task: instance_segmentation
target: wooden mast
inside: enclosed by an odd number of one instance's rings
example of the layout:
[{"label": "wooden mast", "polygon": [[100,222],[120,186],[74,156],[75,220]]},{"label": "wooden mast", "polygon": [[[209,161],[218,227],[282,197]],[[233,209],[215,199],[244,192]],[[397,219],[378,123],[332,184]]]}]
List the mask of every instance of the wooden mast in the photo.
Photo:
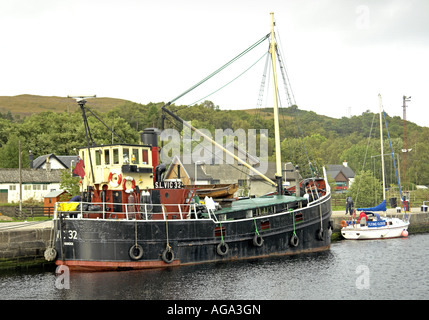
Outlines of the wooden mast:
[{"label": "wooden mast", "polygon": [[275,176],[277,187],[277,194],[283,194],[282,181],[281,153],[280,137],[279,122],[278,99],[278,87],[277,83],[276,62],[276,44],[274,34],[274,28],[275,24],[274,19],[274,14],[275,13],[271,12],[271,24],[270,43],[270,47],[269,52],[271,55],[273,75],[274,104],[273,106],[274,112],[274,121],[275,139],[276,161],[276,171]]}]

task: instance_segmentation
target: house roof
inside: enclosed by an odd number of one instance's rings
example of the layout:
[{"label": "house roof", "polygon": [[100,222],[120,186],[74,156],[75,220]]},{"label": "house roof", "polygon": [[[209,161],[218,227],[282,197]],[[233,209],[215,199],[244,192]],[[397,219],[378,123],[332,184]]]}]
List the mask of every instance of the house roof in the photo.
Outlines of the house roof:
[{"label": "house roof", "polygon": [[40,169],[46,162],[49,157],[50,161],[52,159],[56,159],[65,169],[70,168],[72,160],[73,161],[77,161],[78,156],[62,156],[60,155],[58,156],[52,153],[48,154],[37,157],[33,162],[33,168],[36,169]]},{"label": "house roof", "polygon": [[[231,166],[230,164],[217,164],[212,166],[217,168],[220,170],[210,170],[210,174],[208,174],[201,168],[205,165],[197,165],[197,176],[198,180],[206,180],[217,179],[219,178],[217,173],[227,170],[227,172],[240,172],[242,175],[244,171],[249,173],[249,177],[254,180],[264,180],[261,176],[248,169],[244,167],[239,170],[241,171],[236,171],[236,168]],[[195,163],[189,164],[183,164],[181,160],[178,156],[175,156],[172,161],[166,174],[166,176],[170,176],[172,169],[173,171],[174,164],[180,164],[182,169],[189,178],[194,179],[195,177]],[[266,176],[274,181],[275,181],[276,166],[276,162],[267,162],[266,172],[261,172]],[[290,171],[294,170],[295,168],[290,162],[286,163],[286,167],[288,171],[286,176],[288,181],[294,181],[295,177]],[[260,171],[263,169],[259,169],[261,164],[260,162],[254,168]],[[282,163],[282,169],[285,167],[285,163]],[[299,179],[302,179],[301,175],[299,175]]]},{"label": "house roof", "polygon": [[[241,159],[246,160],[249,165],[254,166],[260,163],[260,162],[259,158],[250,154],[232,142],[229,142],[224,148],[228,150],[229,151],[233,151],[233,153]],[[213,163],[218,163],[220,159],[225,159],[224,155],[224,151],[219,148],[215,148],[215,151],[213,155]]]},{"label": "house roof", "polygon": [[[181,169],[185,171],[184,173],[191,179],[195,179],[195,167],[197,167],[197,179],[200,180],[210,180],[213,178],[212,177],[204,172],[201,165],[195,165],[195,163],[189,164],[183,164],[181,160],[178,156],[175,156],[172,161],[167,172],[166,172],[165,176],[169,176],[171,171],[172,171],[175,164],[179,164],[181,167]],[[183,173],[183,171],[181,171],[181,176]]]},{"label": "house roof", "polygon": [[355,173],[354,172],[350,167],[342,165],[327,165],[327,174],[329,174],[334,178],[340,173],[338,172],[342,172],[347,179],[353,178],[355,177]]},{"label": "house roof", "polygon": [[60,190],[56,190],[58,191],[52,191],[45,195],[44,198],[55,198],[62,194],[66,192],[67,191]]},{"label": "house roof", "polygon": [[[50,171],[44,170],[26,169],[22,169],[22,183],[59,183],[61,180],[60,175],[62,170],[52,170]],[[0,169],[0,183],[19,183],[19,169],[15,168],[10,168],[6,169]]]},{"label": "house roof", "polygon": [[[276,162],[271,161],[267,161],[267,169],[265,173],[263,174],[266,176],[274,181],[275,181],[276,166]],[[288,162],[287,164],[286,162],[286,171],[287,169],[286,177],[288,181],[292,181],[296,180],[294,174],[290,171],[295,170],[295,168],[292,163]],[[262,180],[263,178],[259,175],[251,171],[250,174],[251,178],[257,180]],[[285,162],[282,162],[282,170],[283,170],[285,166]],[[259,166],[255,166],[255,170],[256,169],[260,171]],[[299,175],[299,179],[302,179],[301,175]]]}]

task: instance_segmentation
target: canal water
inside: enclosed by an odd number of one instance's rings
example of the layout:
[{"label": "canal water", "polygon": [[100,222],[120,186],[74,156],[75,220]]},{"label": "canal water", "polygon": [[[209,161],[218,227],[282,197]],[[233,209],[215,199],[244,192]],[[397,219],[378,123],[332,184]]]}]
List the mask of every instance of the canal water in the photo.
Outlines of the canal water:
[{"label": "canal water", "polygon": [[429,299],[429,234],[417,234],[402,238],[385,240],[351,241],[341,241],[332,243],[330,251],[293,256],[275,257],[266,259],[179,267],[153,270],[91,273],[70,273],[66,279],[66,271],[59,276],[52,271],[33,271],[0,273],[0,299],[45,299],[54,300],[99,299],[132,300],[136,299],[179,300],[251,300],[328,299],[344,300],[357,299]]}]

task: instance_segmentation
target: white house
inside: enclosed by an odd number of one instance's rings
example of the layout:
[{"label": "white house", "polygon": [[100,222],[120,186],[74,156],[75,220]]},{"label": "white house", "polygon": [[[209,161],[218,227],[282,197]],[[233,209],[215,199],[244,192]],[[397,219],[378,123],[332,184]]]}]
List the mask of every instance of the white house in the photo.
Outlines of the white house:
[{"label": "white house", "polygon": [[[60,190],[60,176],[61,170],[46,170],[22,169],[21,173],[22,181],[22,201],[33,199],[37,201],[43,201],[45,195],[52,191]],[[20,195],[19,188],[20,174],[19,169],[13,168],[11,169],[0,169],[0,202],[16,203],[19,202]]]},{"label": "white house", "polygon": [[51,170],[60,169],[67,169],[76,164],[78,156],[58,156],[52,153],[50,154],[44,155],[37,157],[33,162],[30,157],[30,168],[39,169]]}]

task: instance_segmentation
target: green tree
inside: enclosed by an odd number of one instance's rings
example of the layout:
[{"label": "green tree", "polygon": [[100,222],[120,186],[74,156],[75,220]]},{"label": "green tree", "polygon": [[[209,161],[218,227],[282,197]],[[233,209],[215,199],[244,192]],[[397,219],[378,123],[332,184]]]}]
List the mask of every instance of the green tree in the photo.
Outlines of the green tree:
[{"label": "green tree", "polygon": [[347,196],[351,196],[354,202],[354,208],[363,207],[369,207],[377,205],[382,202],[382,182],[374,177],[372,171],[360,171],[355,177],[353,182],[347,192]]},{"label": "green tree", "polygon": [[61,170],[60,177],[61,181],[60,182],[60,189],[67,191],[72,196],[80,194],[79,182],[80,178],[81,177],[74,177],[72,174],[71,170],[65,169],[66,170]]},{"label": "green tree", "polygon": [[[349,167],[355,172],[357,172],[363,169],[365,170],[371,170],[371,164],[370,157],[378,152],[374,148],[361,144],[355,144],[350,147],[342,152],[340,157],[343,161],[347,161]],[[362,167],[365,162],[365,167],[363,168]]]},{"label": "green tree", "polygon": [[[0,148],[0,168],[19,168],[19,144],[20,138],[16,136],[11,136],[7,143]],[[28,151],[25,147],[25,142],[21,138],[21,163],[23,168],[28,168],[29,166]]]}]

